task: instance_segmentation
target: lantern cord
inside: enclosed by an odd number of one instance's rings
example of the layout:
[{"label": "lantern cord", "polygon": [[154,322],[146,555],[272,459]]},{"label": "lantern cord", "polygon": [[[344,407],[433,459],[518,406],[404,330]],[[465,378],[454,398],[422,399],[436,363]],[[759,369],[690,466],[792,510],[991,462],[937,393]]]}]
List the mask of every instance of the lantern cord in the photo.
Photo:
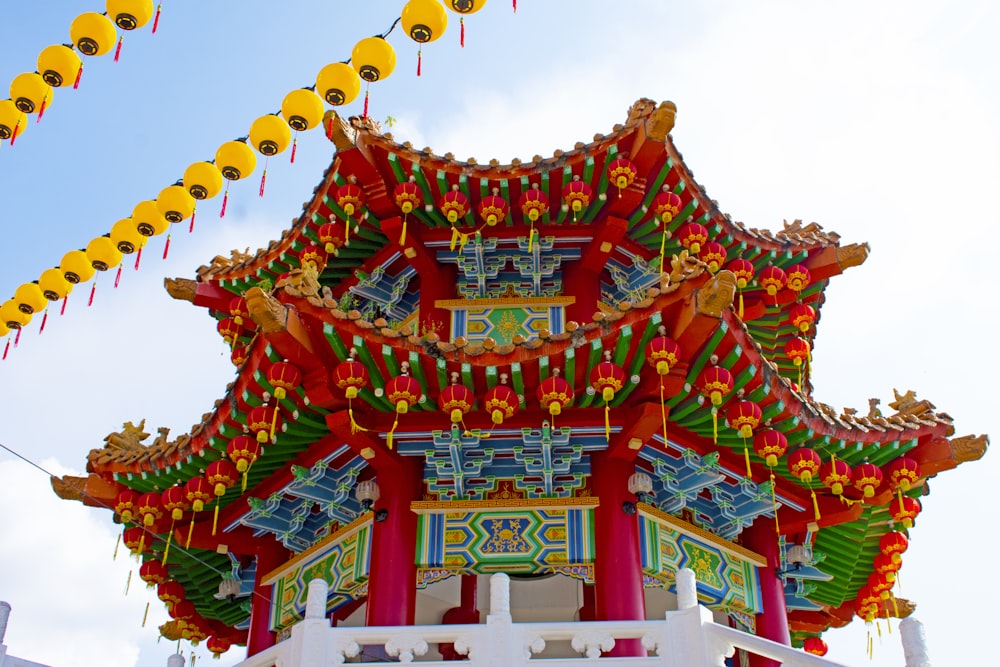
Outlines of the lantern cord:
[{"label": "lantern cord", "polygon": [[96,289],[96,280],[92,285],[92,287],[88,301],[88,307],[92,306],[92,305],[94,301]]},{"label": "lantern cord", "polygon": [[114,287],[116,290],[119,286],[121,278],[122,273],[122,269],[121,265],[119,265],[114,282]]},{"label": "lantern cord", "polygon": [[46,308],[44,312],[43,317],[39,331],[39,335],[40,334],[44,332],[48,317],[48,309]]},{"label": "lantern cord", "polygon": [[81,80],[83,69],[83,65],[81,61],[81,65],[78,69],[74,82],[73,87],[74,90],[78,89]]},{"label": "lantern cord", "polygon": [[195,224],[196,210],[196,206],[192,209],[192,213],[190,219],[189,229],[189,233],[193,232]]},{"label": "lantern cord", "polygon": [[60,311],[60,316],[64,315],[65,313],[66,307],[68,300],[68,293],[67,295],[63,297],[62,303]]},{"label": "lantern cord", "polygon": [[168,233],[162,257],[163,261],[167,259],[170,247],[171,241],[171,235]]},{"label": "lantern cord", "polygon": [[155,34],[157,32],[160,16],[162,5],[161,3],[158,3],[151,32],[151,34]]},{"label": "lantern cord", "polygon": [[150,604],[148,601],[145,608],[145,610],[142,621],[141,627],[145,628],[150,606]]},{"label": "lantern cord", "polygon": [[517,9],[517,0],[513,0],[513,12],[516,13]]},{"label": "lantern cord", "polygon": [[134,266],[134,270],[138,270],[139,268],[142,256],[142,247],[140,247],[137,252],[136,260]]},{"label": "lantern cord", "polygon": [[120,55],[122,47],[123,37],[120,37],[118,42],[114,56],[114,62],[119,62]]}]

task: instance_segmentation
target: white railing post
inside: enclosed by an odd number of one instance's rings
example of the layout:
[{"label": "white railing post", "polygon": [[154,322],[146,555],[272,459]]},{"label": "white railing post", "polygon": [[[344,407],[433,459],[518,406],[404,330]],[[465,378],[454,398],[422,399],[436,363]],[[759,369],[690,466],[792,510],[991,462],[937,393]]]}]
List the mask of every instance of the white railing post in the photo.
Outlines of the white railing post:
[{"label": "white railing post", "polygon": [[657,647],[657,654],[662,657],[664,667],[719,667],[723,665],[724,656],[732,652],[731,645],[705,632],[705,626],[713,624],[712,613],[698,604],[696,576],[690,568],[683,568],[676,573],[676,592],[679,610],[675,612],[668,612],[666,618],[665,645]]},{"label": "white railing post", "polygon": [[692,608],[698,606],[697,593],[697,582],[695,574],[691,568],[683,568],[676,573],[676,591],[678,607],[681,610]]},{"label": "white railing post", "polygon": [[184,667],[185,663],[185,658],[180,654],[176,653],[169,656],[167,660],[167,667]]},{"label": "white railing post", "polygon": [[487,653],[485,662],[482,653],[472,657],[476,663],[493,667],[515,667],[525,662],[524,641],[520,633],[514,628],[510,611],[510,581],[508,575],[499,572],[490,576],[490,612],[487,617],[487,636],[485,649]]},{"label": "white railing post", "polygon": [[316,578],[309,582],[305,611],[305,618],[291,628],[291,656],[288,664],[297,667],[327,667],[327,633],[330,627],[325,614],[328,592],[328,586],[325,580]]},{"label": "white railing post", "polygon": [[926,641],[923,624],[915,618],[909,617],[902,620],[899,625],[905,661],[905,667],[932,667],[926,648]]}]

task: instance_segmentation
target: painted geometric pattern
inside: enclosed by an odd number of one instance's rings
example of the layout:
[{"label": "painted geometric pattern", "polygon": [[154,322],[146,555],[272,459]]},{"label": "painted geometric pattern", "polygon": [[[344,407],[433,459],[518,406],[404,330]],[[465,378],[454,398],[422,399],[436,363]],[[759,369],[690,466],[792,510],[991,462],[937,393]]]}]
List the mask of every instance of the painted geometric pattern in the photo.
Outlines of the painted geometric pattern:
[{"label": "painted geometric pattern", "polygon": [[[604,445],[603,430],[600,438],[592,438],[567,428],[523,429],[519,431],[495,431],[489,440],[482,440],[478,431],[463,431],[456,425],[449,431],[431,431],[432,446],[423,451],[426,462],[425,477],[428,493],[439,499],[485,500],[499,488],[501,480],[511,482],[521,498],[570,498],[585,485],[589,469],[583,452]],[[409,446],[401,446],[401,452],[410,452]]]},{"label": "painted geometric pattern", "polygon": [[560,306],[537,306],[524,305],[515,307],[475,308],[452,310],[452,330],[456,336],[463,336],[471,340],[483,340],[489,336],[501,344],[509,344],[515,335],[519,334],[529,339],[538,337],[540,331],[547,330],[553,333],[561,333],[564,323],[564,308]]},{"label": "painted geometric pattern", "polygon": [[640,541],[646,585],[671,589],[675,588],[675,574],[680,568],[689,567],[696,573],[699,598],[708,605],[754,613],[760,613],[759,585],[756,568],[751,561],[740,558],[709,543],[699,540],[649,516],[643,515],[640,522]]},{"label": "painted geometric pattern", "polygon": [[658,265],[652,265],[638,255],[632,255],[632,263],[626,264],[614,258],[609,259],[606,265],[606,269],[611,280],[608,282],[601,280],[601,298],[603,302],[610,304],[617,304],[623,300],[636,301],[641,300],[646,297],[645,291],[659,282],[659,270]]},{"label": "painted geometric pattern", "polygon": [[309,580],[323,578],[329,586],[330,593],[327,604],[327,610],[332,611],[347,602],[367,595],[367,584],[369,575],[371,523],[367,522],[357,529],[330,543],[273,582],[272,589],[271,629],[277,631],[302,619],[304,613]]},{"label": "painted geometric pattern", "polygon": [[562,292],[561,265],[566,261],[579,260],[582,251],[561,241],[558,249],[554,237],[541,237],[529,247],[527,238],[503,239],[477,237],[460,249],[438,251],[437,260],[444,264],[455,264],[459,270],[458,293],[466,298],[495,298],[499,296],[553,296]]},{"label": "painted geometric pattern", "polygon": [[[420,514],[418,526],[418,566],[424,568],[440,568],[467,573],[515,572],[520,573],[548,573],[579,566],[584,568],[593,563],[594,546],[591,509],[559,508],[547,509],[510,508],[482,511],[477,510]],[[587,570],[576,570],[579,577],[585,578]]]},{"label": "painted geometric pattern", "polygon": [[399,257],[400,253],[395,253],[381,264],[375,267],[370,274],[360,270],[354,271],[358,282],[349,289],[356,301],[353,306],[362,312],[364,316],[373,318],[384,317],[391,322],[401,322],[414,312],[418,303],[418,293],[410,288],[410,284],[416,273],[416,269],[408,265],[394,276],[386,273],[385,268]]}]

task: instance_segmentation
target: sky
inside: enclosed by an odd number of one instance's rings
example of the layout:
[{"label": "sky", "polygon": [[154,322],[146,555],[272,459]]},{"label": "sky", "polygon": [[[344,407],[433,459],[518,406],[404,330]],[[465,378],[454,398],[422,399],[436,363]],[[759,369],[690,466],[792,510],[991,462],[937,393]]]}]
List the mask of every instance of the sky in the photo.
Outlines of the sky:
[{"label": "sky", "polygon": [[[722,210],[751,226],[780,230],[783,220],[815,221],[842,236],[842,243],[870,242],[870,259],[830,282],[814,353],[815,398],[832,405],[866,409],[869,396],[891,402],[893,389],[912,389],[955,419],[956,435],[990,433],[995,409],[989,388],[1000,370],[989,343],[998,318],[989,314],[997,208],[991,197],[1000,179],[1000,42],[1000,6],[990,1],[800,1],[520,0],[516,14],[505,0],[493,0],[466,21],[466,45],[460,49],[456,17],[441,40],[423,47],[422,77],[416,78],[416,46],[397,29],[389,38],[398,51],[397,71],[371,88],[370,113],[377,121],[392,118],[395,139],[481,162],[545,155],[610,131],[636,99],[673,100],[679,108],[673,139],[696,178]],[[146,28],[126,35],[118,64],[109,56],[88,59],[79,90],[60,89],[41,121],[0,152],[0,299],[27,283],[179,178],[189,163],[211,158],[220,143],[245,135],[253,118],[277,110],[287,91],[311,84],[322,65],[348,58],[354,42],[389,28],[403,0],[360,3],[241,0],[208,2],[166,2],[155,36]],[[256,196],[260,171],[231,187],[226,218],[218,218],[219,197],[199,206],[194,233],[175,225],[168,259],[161,260],[163,237],[153,239],[137,272],[128,265],[118,290],[111,274],[100,277],[93,306],[87,307],[88,285],[71,295],[65,316],[52,312],[42,335],[34,321],[0,367],[0,442],[56,474],[81,473],[88,452],[129,419],[186,433],[235,377],[226,349],[205,311],[171,299],[162,288],[163,277],[190,277],[217,254],[264,245],[298,216],[333,152],[319,132],[301,133],[294,165],[285,153],[270,160],[265,197]],[[175,646],[155,639],[166,612],[135,576],[127,596],[123,594],[131,563],[121,553],[112,561],[117,533],[109,514],[55,498],[44,473],[0,450],[0,596],[14,607],[5,641],[10,654],[57,667],[163,665]],[[988,565],[997,547],[992,475],[1000,471],[992,452],[932,480],[904,562],[901,596],[917,601],[932,659],[941,665],[979,663],[1000,585]],[[0,34],[0,82],[32,69],[42,47],[67,41],[69,24],[80,11],[104,10],[101,1],[4,2]],[[847,665],[902,666],[898,633],[875,640],[874,659],[866,656],[863,623],[827,633],[831,658]],[[230,665],[244,656],[237,648],[216,665]],[[153,600],[146,628],[139,627],[149,600]]]}]

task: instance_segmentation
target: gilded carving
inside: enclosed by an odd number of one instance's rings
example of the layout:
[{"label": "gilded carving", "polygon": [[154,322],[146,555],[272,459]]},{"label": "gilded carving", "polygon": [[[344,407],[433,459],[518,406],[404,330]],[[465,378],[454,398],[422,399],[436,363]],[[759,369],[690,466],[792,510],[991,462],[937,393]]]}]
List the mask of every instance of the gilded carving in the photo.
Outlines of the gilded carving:
[{"label": "gilded carving", "polygon": [[182,278],[165,278],[164,283],[165,289],[171,297],[177,300],[183,300],[193,302],[195,297],[197,283],[194,280]]},{"label": "gilded carving", "polygon": [[302,268],[294,269],[288,273],[288,277],[278,285],[283,286],[289,295],[301,297],[319,297],[321,288],[319,281],[319,273],[314,264],[308,263]]},{"label": "gilded carving", "polygon": [[842,270],[862,264],[867,258],[871,248],[867,242],[859,244],[852,244],[838,247],[836,252],[838,264]]},{"label": "gilded carving", "polygon": [[661,141],[665,141],[667,137],[674,127],[676,117],[677,109],[676,105],[670,101],[664,101],[655,110],[649,120],[647,132],[649,137],[655,140]]},{"label": "gilded carving", "polygon": [[144,432],[145,422],[144,418],[137,427],[130,421],[124,422],[122,432],[114,432],[103,438],[106,443],[104,450],[131,452],[146,450],[146,446],[141,442],[150,436],[150,433]]},{"label": "gilded carving", "polygon": [[882,418],[882,414],[879,407],[880,403],[880,399],[874,398],[868,398],[869,409],[867,416],[867,420],[873,420]]},{"label": "gilded carving", "polygon": [[696,293],[697,313],[714,317],[721,317],[723,312],[731,308],[736,291],[736,277],[732,272],[724,270],[718,272],[711,280]]},{"label": "gilded carving", "polygon": [[969,435],[951,439],[950,444],[954,459],[957,464],[980,459],[985,453],[989,445],[989,438],[986,434],[977,436]]},{"label": "gilded carving", "polygon": [[330,139],[336,147],[337,151],[346,150],[353,148],[355,144],[356,132],[349,123],[333,110],[329,110],[324,114],[323,125]]},{"label": "gilded carving", "polygon": [[258,287],[253,287],[246,291],[245,298],[247,308],[254,322],[260,326],[264,333],[271,333],[286,330],[287,312],[284,305]]},{"label": "gilded carving", "polygon": [[60,478],[54,477],[50,477],[50,482],[54,492],[59,497],[65,500],[83,501],[85,494],[85,487],[87,478],[67,475]]},{"label": "gilded carving", "polygon": [[912,415],[918,417],[934,410],[935,406],[927,400],[917,400],[914,390],[909,390],[902,394],[894,388],[893,390],[895,401],[889,403],[889,407],[893,408],[899,415]]},{"label": "gilded carving", "polygon": [[671,256],[671,270],[669,276],[669,283],[678,283],[699,272],[704,265],[696,257],[690,256],[687,249],[682,249],[679,254]]}]

